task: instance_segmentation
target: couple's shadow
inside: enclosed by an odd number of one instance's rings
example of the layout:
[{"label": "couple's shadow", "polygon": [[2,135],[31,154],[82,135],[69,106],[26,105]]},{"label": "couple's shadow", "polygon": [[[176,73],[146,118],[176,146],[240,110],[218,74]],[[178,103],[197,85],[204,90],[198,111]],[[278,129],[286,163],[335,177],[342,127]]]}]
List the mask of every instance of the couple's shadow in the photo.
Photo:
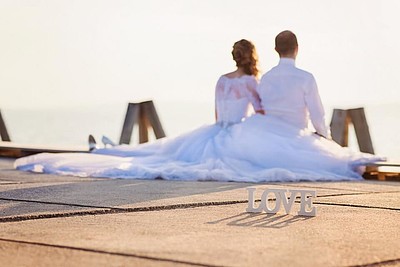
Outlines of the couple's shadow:
[{"label": "couple's shadow", "polygon": [[226,223],[226,225],[244,227],[249,227],[272,228],[283,228],[297,222],[300,222],[312,219],[312,217],[299,216],[295,215],[285,214],[275,214],[257,213],[253,213],[243,212],[243,213],[218,220],[209,222],[206,223],[213,224]]}]

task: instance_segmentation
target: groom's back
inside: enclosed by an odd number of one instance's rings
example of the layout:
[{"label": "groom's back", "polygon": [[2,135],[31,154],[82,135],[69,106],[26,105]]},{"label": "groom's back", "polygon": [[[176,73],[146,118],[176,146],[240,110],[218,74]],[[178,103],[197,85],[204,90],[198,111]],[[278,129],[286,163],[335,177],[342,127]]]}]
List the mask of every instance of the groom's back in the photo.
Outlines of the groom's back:
[{"label": "groom's back", "polygon": [[275,117],[292,125],[300,129],[308,128],[309,116],[317,133],[322,136],[329,137],[329,130],[325,123],[325,115],[323,107],[318,91],[318,87],[312,74],[295,67],[295,61],[298,51],[297,37],[292,31],[283,31],[276,36],[275,41],[275,50],[278,52],[280,59],[279,65],[274,68],[263,76],[259,85],[258,90],[263,108],[267,116]]},{"label": "groom's back", "polygon": [[273,68],[263,76],[259,85],[258,89],[263,107],[267,115],[275,116],[297,127],[302,128],[307,127],[308,119],[307,105],[305,96],[312,90],[313,84],[315,81],[311,73],[295,68],[294,60],[287,58],[282,58],[277,66]]}]

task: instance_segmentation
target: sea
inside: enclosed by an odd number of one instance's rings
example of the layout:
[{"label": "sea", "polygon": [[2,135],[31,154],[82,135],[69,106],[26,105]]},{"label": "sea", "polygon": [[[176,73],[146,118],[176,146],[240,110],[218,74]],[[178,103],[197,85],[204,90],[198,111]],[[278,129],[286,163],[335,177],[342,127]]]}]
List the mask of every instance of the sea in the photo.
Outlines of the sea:
[{"label": "sea", "polygon": [[[101,137],[104,135],[118,143],[120,137],[128,103],[97,106],[93,105],[82,107],[39,108],[30,109],[18,108],[2,109],[1,112],[12,141],[21,144],[68,147],[87,147],[89,134],[93,135],[100,143]],[[400,161],[400,105],[395,104],[363,105],[365,111],[375,153],[386,157],[390,160]],[[214,122],[214,108],[213,103],[196,102],[184,103],[183,102],[155,102],[156,109],[167,137],[174,137],[200,127]],[[358,151],[358,146],[353,127],[349,127],[349,147]],[[327,123],[331,120],[333,106],[325,106]],[[138,133],[135,127],[130,144],[134,145],[138,143]],[[150,132],[150,140],[155,139],[154,135]],[[347,108],[356,108],[360,106]]]}]

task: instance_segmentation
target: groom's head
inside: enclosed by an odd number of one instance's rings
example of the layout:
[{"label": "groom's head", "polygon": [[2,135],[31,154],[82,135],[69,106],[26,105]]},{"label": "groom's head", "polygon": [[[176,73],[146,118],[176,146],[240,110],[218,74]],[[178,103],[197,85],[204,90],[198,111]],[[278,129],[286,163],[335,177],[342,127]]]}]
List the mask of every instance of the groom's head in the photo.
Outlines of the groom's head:
[{"label": "groom's head", "polygon": [[297,55],[298,45],[296,35],[292,32],[287,30],[278,34],[275,39],[275,49],[279,54],[280,57],[284,57],[295,58]]}]

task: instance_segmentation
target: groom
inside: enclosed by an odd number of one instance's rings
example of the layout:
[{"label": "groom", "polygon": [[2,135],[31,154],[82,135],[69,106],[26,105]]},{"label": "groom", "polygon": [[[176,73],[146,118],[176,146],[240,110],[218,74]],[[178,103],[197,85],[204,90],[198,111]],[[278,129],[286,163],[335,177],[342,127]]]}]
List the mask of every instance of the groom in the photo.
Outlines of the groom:
[{"label": "groom", "polygon": [[324,109],[318,92],[318,88],[315,80],[312,74],[300,69],[295,66],[295,61],[298,51],[298,45],[296,35],[290,31],[283,31],[276,36],[275,41],[275,49],[278,53],[280,57],[279,64],[264,75],[261,79],[258,89],[262,105],[267,116],[274,116],[300,129],[307,128],[310,118],[317,134],[326,138],[330,138],[330,131],[325,122],[325,118]]}]

